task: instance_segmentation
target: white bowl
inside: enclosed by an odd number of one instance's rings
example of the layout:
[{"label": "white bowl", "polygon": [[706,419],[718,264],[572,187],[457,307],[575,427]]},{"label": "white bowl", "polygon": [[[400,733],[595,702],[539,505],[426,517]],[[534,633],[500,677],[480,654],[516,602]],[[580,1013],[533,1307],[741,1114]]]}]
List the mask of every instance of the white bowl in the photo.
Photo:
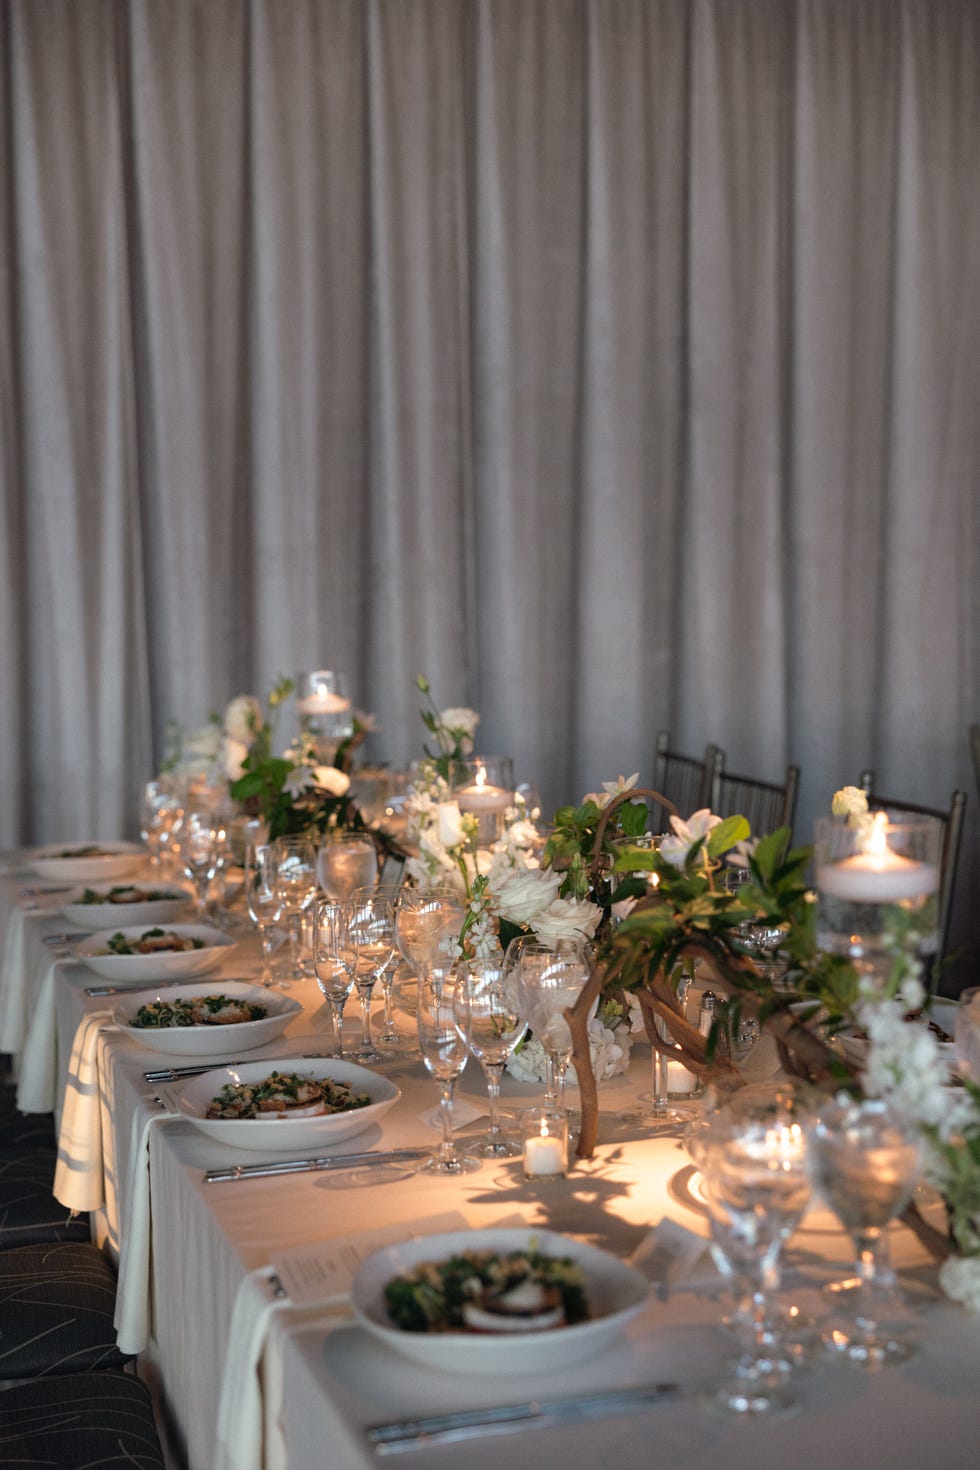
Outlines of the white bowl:
[{"label": "white bowl", "polygon": [[[384,1115],[402,1094],[388,1078],[354,1064],[333,1058],[273,1057],[212,1070],[186,1083],[178,1100],[183,1115],[212,1139],[232,1147],[257,1152],[321,1149],[366,1131]],[[369,1094],[372,1100],[368,1106],[353,1111],[309,1117],[271,1117],[248,1119],[217,1119],[205,1117],[208,1106],[226,1083],[258,1082],[275,1071],[348,1083],[357,1091]]]},{"label": "white bowl", "polygon": [[[226,934],[209,926],[190,924],[172,924],[165,926],[121,926],[100,931],[75,946],[73,955],[105,979],[119,983],[139,983],[145,986],[178,978],[188,978],[202,974],[215,967],[236,948],[235,942]],[[125,955],[106,953],[111,938],[120,933],[130,940],[139,940],[150,927],[166,927],[167,931],[203,942],[203,947],[184,951],[163,951],[156,953]]]},{"label": "white bowl", "polygon": [[[35,849],[30,856],[30,866],[37,875],[46,878],[81,883],[109,881],[125,876],[137,870],[146,862],[146,852],[140,844],[122,841],[89,842],[51,844]],[[98,848],[98,855],[84,856],[84,848],[93,847]]]},{"label": "white bowl", "polygon": [[[101,931],[122,923],[128,927],[166,925],[177,919],[186,909],[192,897],[188,890],[171,883],[148,883],[120,885],[107,884],[87,885],[74,891],[61,906],[60,913],[74,929]],[[148,891],[166,893],[168,897],[153,900],[110,902],[108,896],[114,887],[128,887],[136,891]],[[86,889],[98,894],[101,900],[85,903],[81,901]]]},{"label": "white bowl", "polygon": [[[352,1285],[352,1303],[360,1323],[378,1339],[403,1356],[440,1371],[482,1374],[533,1374],[564,1367],[600,1352],[622,1333],[626,1325],[646,1304],[650,1286],[640,1272],[608,1253],[561,1234],[532,1228],[455,1232],[402,1242],[377,1251],[364,1262]],[[395,1326],[388,1313],[383,1292],[392,1279],[424,1262],[439,1262],[463,1250],[515,1251],[532,1249],[551,1256],[570,1258],[583,1268],[591,1317],[583,1323],[529,1332],[483,1334],[461,1331],[436,1333],[412,1332]]]},{"label": "white bowl", "polygon": [[[140,992],[117,1006],[113,1013],[113,1020],[121,1031],[149,1049],[171,1055],[221,1059],[240,1051],[247,1051],[266,1044],[282,1033],[303,1008],[297,1001],[278,992],[242,982],[205,981],[152,991]],[[139,1027],[132,1024],[141,1006],[152,1003],[191,999],[212,994],[221,994],[233,999],[264,1006],[268,1014],[260,1019],[229,1024],[159,1027]]]}]

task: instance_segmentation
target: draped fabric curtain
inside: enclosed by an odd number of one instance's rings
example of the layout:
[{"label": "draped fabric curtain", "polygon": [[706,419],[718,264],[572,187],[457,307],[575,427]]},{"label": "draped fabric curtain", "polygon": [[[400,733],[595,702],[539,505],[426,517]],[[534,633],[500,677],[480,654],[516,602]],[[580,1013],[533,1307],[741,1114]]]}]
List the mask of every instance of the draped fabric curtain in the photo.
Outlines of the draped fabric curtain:
[{"label": "draped fabric curtain", "polygon": [[[551,807],[622,771],[651,776],[657,728],[694,753],[714,739],[738,770],[776,778],[790,759],[803,767],[800,831],[867,764],[893,793],[944,804],[954,784],[972,788],[965,729],[980,716],[978,677],[980,415],[980,8],[971,0],[5,0],[0,11],[0,602],[2,644],[0,843],[131,832],[140,781],[153,771],[168,718],[194,726],[242,689],[262,694],[279,673],[326,665],[350,672],[357,703],[378,716],[373,754],[398,764],[419,751],[415,674],[426,672],[441,703],[477,706],[484,748],[509,752]],[[975,800],[961,889],[977,881]]]}]

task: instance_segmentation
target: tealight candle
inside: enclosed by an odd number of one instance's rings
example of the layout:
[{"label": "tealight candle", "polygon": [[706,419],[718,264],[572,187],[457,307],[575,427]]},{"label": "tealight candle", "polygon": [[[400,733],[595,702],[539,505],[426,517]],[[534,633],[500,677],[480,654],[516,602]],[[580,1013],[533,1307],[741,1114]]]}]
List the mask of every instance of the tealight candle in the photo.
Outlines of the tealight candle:
[{"label": "tealight candle", "polygon": [[527,1179],[563,1178],[567,1170],[568,1144],[568,1121],[566,1115],[545,1110],[532,1109],[525,1115],[523,1149],[524,1174]]},{"label": "tealight candle", "polygon": [[924,898],[937,891],[939,884],[939,873],[936,864],[905,857],[888,846],[887,820],[876,816],[863,848],[838,861],[823,864],[817,868],[817,888],[830,897],[853,902],[885,904]]},{"label": "tealight candle", "polygon": [[350,700],[341,695],[332,692],[325,687],[320,687],[317,692],[297,700],[296,707],[299,714],[309,716],[346,713],[351,707]]}]

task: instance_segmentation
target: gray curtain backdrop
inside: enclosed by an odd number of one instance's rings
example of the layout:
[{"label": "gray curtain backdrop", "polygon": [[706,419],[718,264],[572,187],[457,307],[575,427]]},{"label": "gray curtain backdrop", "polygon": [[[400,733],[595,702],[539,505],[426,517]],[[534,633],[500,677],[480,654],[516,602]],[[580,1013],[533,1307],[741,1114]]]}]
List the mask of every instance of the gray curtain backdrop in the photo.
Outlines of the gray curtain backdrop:
[{"label": "gray curtain backdrop", "polygon": [[978,671],[980,413],[980,5],[970,0],[4,0],[0,12],[0,592],[2,651],[0,843],[131,833],[140,781],[154,771],[167,718],[197,725],[239,690],[263,694],[278,673],[328,665],[349,671],[358,704],[379,717],[373,754],[400,764],[419,751],[415,674],[428,673],[440,703],[478,706],[484,748],[509,752],[551,805],[637,767],[649,781],[658,727],[693,752],[715,739],[738,770],[775,778],[792,758],[802,769],[801,838],[837,787],[873,764],[890,792],[939,803],[965,785],[973,802],[959,898],[968,923],[976,906],[976,803],[965,730],[980,714]]}]

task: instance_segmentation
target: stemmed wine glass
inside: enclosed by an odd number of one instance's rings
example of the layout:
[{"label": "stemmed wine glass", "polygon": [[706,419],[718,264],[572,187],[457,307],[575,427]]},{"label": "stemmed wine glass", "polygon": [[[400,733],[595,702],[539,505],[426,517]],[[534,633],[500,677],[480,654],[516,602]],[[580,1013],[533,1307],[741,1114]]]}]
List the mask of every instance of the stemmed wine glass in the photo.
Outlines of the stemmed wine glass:
[{"label": "stemmed wine glass", "polygon": [[465,1068],[469,1052],[467,1007],[465,996],[457,998],[457,978],[450,964],[426,966],[419,978],[417,1016],[419,1042],[425,1067],[438,1082],[443,1136],[439,1148],[422,1167],[423,1171],[443,1175],[458,1175],[482,1168],[480,1159],[457,1150],[452,1131],[452,1107],[456,1081]]},{"label": "stemmed wine glass", "polygon": [[398,947],[404,959],[418,973],[424,966],[444,963],[447,956],[447,943],[459,933],[465,917],[464,901],[456,892],[447,888],[424,892],[403,885],[398,894],[396,910],[396,935]]},{"label": "stemmed wine glass", "polygon": [[524,1018],[536,1039],[542,1043],[548,1059],[548,1079],[546,1085],[545,1106],[559,1111],[563,1110],[567,1068],[572,1052],[572,1038],[564,1012],[574,1004],[588,980],[588,966],[584,946],[574,941],[562,941],[553,948],[526,937],[512,940],[504,960],[504,969],[516,984],[516,999]]},{"label": "stemmed wine glass", "polygon": [[314,844],[308,839],[300,837],[281,837],[275,842],[276,887],[282,903],[283,916],[287,919],[290,944],[290,958],[294,975],[299,977],[309,974],[310,970],[303,957],[302,934],[305,913],[316,896],[316,856]]},{"label": "stemmed wine glass", "polygon": [[351,944],[348,932],[348,916],[343,906],[332,903],[329,899],[319,899],[315,902],[313,924],[313,961],[319,988],[332,1009],[336,1042],[335,1049],[329,1056],[343,1058],[343,1016],[344,1008],[354,984],[356,969],[356,956]]},{"label": "stemmed wine glass", "polygon": [[179,853],[184,874],[193,884],[198,915],[203,922],[209,918],[208,899],[210,886],[218,872],[223,859],[224,833],[217,820],[210,812],[192,810],[185,813],[181,822],[179,836]]},{"label": "stemmed wine glass", "polygon": [[162,780],[152,780],[145,783],[141,802],[140,825],[140,836],[146,847],[151,870],[158,873],[163,865],[163,855],[169,848],[175,826],[184,812],[179,798]]},{"label": "stemmed wine glass", "polygon": [[810,1133],[811,1167],[815,1186],[853,1238],[856,1255],[857,1297],[854,1322],[835,1324],[823,1340],[854,1363],[872,1367],[903,1361],[915,1351],[911,1344],[881,1331],[877,1319],[881,1297],[891,1287],[891,1273],[881,1268],[880,1250],[886,1225],[902,1211],[912,1195],[920,1163],[919,1141],[913,1128],[880,1099],[853,1099],[843,1094],[823,1107]]},{"label": "stemmed wine glass", "polygon": [[268,987],[274,983],[271,967],[272,932],[282,915],[282,899],[276,879],[276,852],[271,844],[248,846],[245,864],[245,897],[247,910],[259,933],[262,957],[261,985]]},{"label": "stemmed wine glass", "polygon": [[470,1052],[480,1063],[487,1081],[490,1105],[490,1125],[487,1135],[474,1146],[474,1152],[485,1157],[509,1157],[521,1153],[521,1144],[505,1136],[499,1122],[499,1100],[502,1074],[507,1061],[526,1031],[526,1023],[516,1004],[512,987],[504,970],[502,956],[483,958],[473,958],[458,964],[455,997],[461,1012],[461,1025],[469,1025],[468,1042]]},{"label": "stemmed wine glass", "polygon": [[353,898],[356,891],[375,887],[379,876],[378,854],[376,845],[370,834],[346,831],[328,834],[321,846],[317,856],[317,876],[321,890],[334,902],[345,902]]},{"label": "stemmed wine glass", "polygon": [[[394,949],[391,958],[380,975],[383,999],[382,1027],[377,1037],[378,1044],[386,1048],[401,1045],[406,1039],[399,1031],[394,1020],[393,1007],[393,993],[394,979],[397,963]],[[392,932],[395,933],[399,889],[391,885],[375,885],[367,888],[358,889],[353,896],[352,902],[356,907],[377,897],[385,900],[390,908],[392,919]]]},{"label": "stemmed wine glass", "polygon": [[344,906],[349,945],[355,959],[355,982],[361,1006],[362,1034],[355,1058],[358,1062],[369,1063],[384,1060],[387,1054],[378,1050],[372,1040],[370,1011],[373,988],[392,961],[395,951],[394,920],[390,901],[382,896],[371,894]]},{"label": "stemmed wine glass", "polygon": [[775,1322],[772,1299],[780,1284],[779,1262],[783,1243],[797,1227],[810,1197],[806,1135],[795,1111],[774,1100],[764,1113],[755,1114],[721,1109],[692,1131],[687,1145],[704,1178],[712,1232],[711,1250],[717,1267],[733,1282],[738,1307],[732,1320],[741,1340],[741,1351],[732,1372],[713,1394],[713,1403],[725,1410],[748,1418],[788,1407],[794,1402],[788,1383],[793,1361]]}]

